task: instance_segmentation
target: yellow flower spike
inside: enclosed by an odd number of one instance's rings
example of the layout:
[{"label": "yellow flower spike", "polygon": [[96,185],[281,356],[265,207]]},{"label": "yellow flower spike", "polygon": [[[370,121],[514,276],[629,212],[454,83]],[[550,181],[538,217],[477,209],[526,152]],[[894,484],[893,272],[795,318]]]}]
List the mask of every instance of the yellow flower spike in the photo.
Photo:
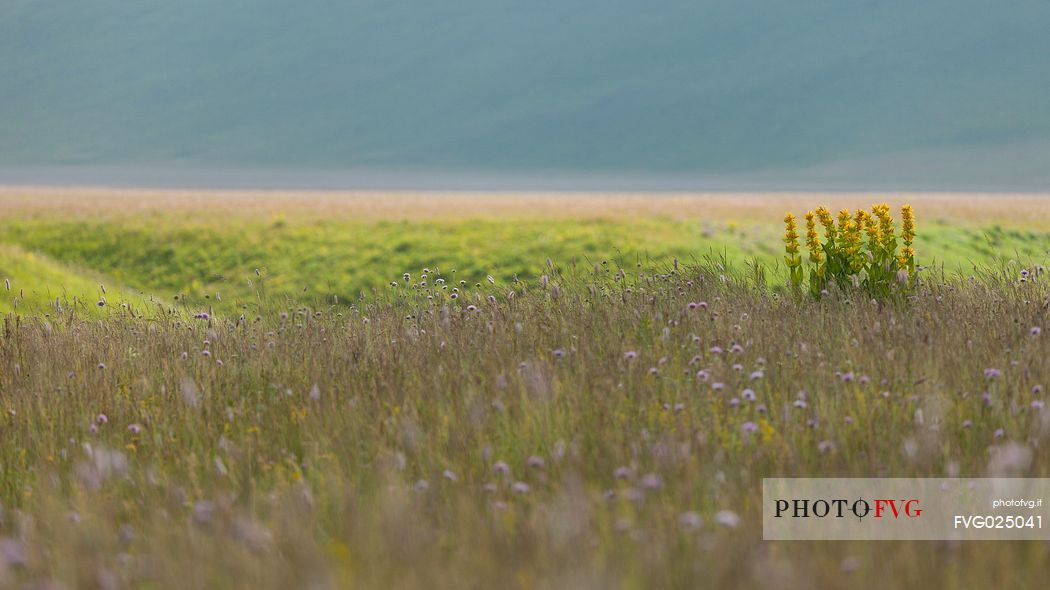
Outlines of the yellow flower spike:
[{"label": "yellow flower spike", "polygon": [[872,205],[872,213],[881,221],[889,216],[890,209],[889,205],[885,203]]},{"label": "yellow flower spike", "polygon": [[825,207],[821,206],[815,212],[821,224],[825,229],[825,237],[830,240],[834,239],[836,232],[833,218],[829,210]]},{"label": "yellow flower spike", "polygon": [[906,204],[901,207],[902,221],[902,240],[906,246],[910,246],[915,238],[915,221],[913,208],[910,204]]},{"label": "yellow flower spike", "polygon": [[890,208],[888,204],[883,203],[873,206],[873,211],[878,219],[881,238],[881,242],[884,248],[892,255],[895,249],[895,241],[893,220],[890,214]]},{"label": "yellow flower spike", "polygon": [[840,233],[846,230],[852,223],[852,215],[848,209],[841,209],[838,214],[838,230]]},{"label": "yellow flower spike", "polygon": [[784,218],[786,229],[784,239],[786,252],[793,257],[799,252],[800,246],[798,241],[799,235],[797,231],[797,225],[795,216],[791,213],[787,213]]},{"label": "yellow flower spike", "polygon": [[909,246],[906,246],[901,249],[900,253],[896,258],[899,268],[906,269],[909,277],[914,273],[914,259],[915,253],[914,249]]},{"label": "yellow flower spike", "polygon": [[861,232],[865,231],[872,218],[870,214],[865,210],[859,208],[854,215],[854,224],[857,235],[858,252],[859,250],[860,236]]},{"label": "yellow flower spike", "polygon": [[881,241],[882,233],[880,229],[879,224],[875,218],[868,216],[865,222],[865,228],[868,238],[868,248],[874,253]]},{"label": "yellow flower spike", "polygon": [[810,253],[810,261],[819,264],[822,259],[822,252],[818,234],[816,228],[816,215],[811,211],[806,213],[805,217],[807,230],[806,235],[806,243]]},{"label": "yellow flower spike", "polygon": [[[840,241],[842,251],[850,261],[850,265],[853,271],[859,270],[862,263],[857,256],[861,246],[861,236],[862,226],[855,219],[848,209],[844,209],[839,212],[838,218]],[[858,214],[856,218],[863,219],[863,215]]]}]

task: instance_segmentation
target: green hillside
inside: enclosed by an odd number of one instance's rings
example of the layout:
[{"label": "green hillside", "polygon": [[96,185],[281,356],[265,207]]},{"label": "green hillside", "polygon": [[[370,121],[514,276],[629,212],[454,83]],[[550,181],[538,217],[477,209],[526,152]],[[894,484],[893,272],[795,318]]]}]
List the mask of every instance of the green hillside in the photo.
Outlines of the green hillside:
[{"label": "green hillside", "polygon": [[148,299],[141,294],[127,289],[102,273],[66,265],[38,252],[29,252],[15,245],[0,243],[0,304],[0,313],[15,311],[22,313],[49,313],[56,302],[65,308],[75,306],[84,315],[94,315],[100,302],[111,307],[126,302],[142,303]]},{"label": "green hillside", "polygon": [[[0,251],[0,275],[14,277],[16,286],[26,288],[27,298],[41,302],[62,292],[97,299],[99,281],[113,281],[167,302],[223,308],[238,303],[285,297],[300,301],[347,302],[385,287],[408,271],[416,281],[422,268],[440,268],[444,275],[471,283],[484,282],[489,274],[503,286],[518,278],[535,282],[550,258],[566,270],[589,270],[605,261],[608,272],[640,263],[670,266],[676,256],[684,265],[712,256],[741,266],[754,258],[775,269],[781,258],[780,227],[768,224],[690,221],[650,218],[627,220],[478,220],[386,221],[370,222],[276,219],[265,222],[250,219],[192,220],[173,215],[167,222],[151,216],[84,220],[56,218],[19,219],[2,223],[3,241],[10,244]],[[1046,265],[1050,260],[1050,232],[1024,229],[943,224],[921,225],[919,248],[921,262],[952,272],[972,273],[974,264],[997,266],[1007,261]],[[89,273],[69,269],[91,269]]]},{"label": "green hillside", "polygon": [[591,0],[558,3],[461,0],[442,2],[317,1],[298,5],[268,0],[43,3],[15,0],[0,5],[0,177],[47,181],[51,175],[9,176],[35,166],[87,166],[205,168],[292,168],[303,172],[354,169],[386,170],[393,185],[420,171],[733,175],[774,181],[797,170],[815,169],[824,183],[1050,186],[1045,162],[1050,153],[1050,35],[1050,3],[1031,0],[995,5],[975,0],[800,2],[658,0],[654,2]]}]

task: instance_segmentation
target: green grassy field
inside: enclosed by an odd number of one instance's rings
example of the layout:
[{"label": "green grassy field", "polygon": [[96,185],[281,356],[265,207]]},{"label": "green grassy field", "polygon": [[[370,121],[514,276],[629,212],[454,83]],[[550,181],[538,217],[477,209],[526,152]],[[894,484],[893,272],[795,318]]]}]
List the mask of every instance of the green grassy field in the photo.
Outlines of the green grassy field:
[{"label": "green grassy field", "polygon": [[[502,281],[536,278],[549,257],[564,267],[586,270],[603,261],[625,267],[669,265],[676,257],[684,264],[719,258],[741,265],[754,259],[771,268],[770,282],[779,281],[783,207],[794,206],[798,214],[819,202],[775,203],[733,216],[722,210],[707,213],[701,208],[677,212],[654,195],[653,213],[622,212],[612,198],[587,211],[560,215],[546,203],[530,209],[528,202],[503,214],[482,196],[450,204],[445,211],[427,215],[395,208],[361,214],[351,206],[300,204],[293,199],[247,202],[238,210],[203,205],[140,210],[110,205],[71,213],[61,208],[21,208],[0,220],[0,278],[11,278],[29,307],[54,299],[56,292],[79,296],[89,303],[99,300],[99,282],[125,297],[139,294],[170,303],[177,295],[185,305],[229,309],[264,298],[288,298],[314,304],[349,302],[382,290],[405,271],[433,267],[473,284],[492,276]],[[972,274],[974,265],[1046,264],[1050,257],[1050,225],[1020,218],[1000,220],[992,204],[986,208],[988,220],[944,218],[943,203],[916,204],[920,225],[920,257],[923,264],[954,273]],[[9,295],[0,300],[0,309],[11,310],[15,300]]]}]

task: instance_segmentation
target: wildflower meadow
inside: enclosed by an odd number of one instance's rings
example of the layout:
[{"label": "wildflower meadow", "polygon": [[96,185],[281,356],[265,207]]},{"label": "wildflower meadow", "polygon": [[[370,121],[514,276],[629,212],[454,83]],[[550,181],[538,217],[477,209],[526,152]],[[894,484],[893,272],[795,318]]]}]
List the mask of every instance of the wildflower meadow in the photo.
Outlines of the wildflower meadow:
[{"label": "wildflower meadow", "polygon": [[[754,588],[1038,586],[1050,565],[1050,545],[1044,542],[771,542],[762,540],[761,489],[764,477],[1050,477],[1050,412],[1044,407],[1050,380],[1050,278],[1046,270],[1050,234],[1031,219],[991,219],[923,201],[822,195],[762,202],[737,218],[687,201],[654,201],[648,216],[601,201],[621,214],[525,211],[487,219],[480,205],[443,214],[342,212],[334,201],[307,205],[231,199],[234,208],[98,208],[74,216],[12,200],[0,223],[3,324],[0,328],[0,586],[50,588]],[[1046,215],[1046,200],[1029,205]]]}]

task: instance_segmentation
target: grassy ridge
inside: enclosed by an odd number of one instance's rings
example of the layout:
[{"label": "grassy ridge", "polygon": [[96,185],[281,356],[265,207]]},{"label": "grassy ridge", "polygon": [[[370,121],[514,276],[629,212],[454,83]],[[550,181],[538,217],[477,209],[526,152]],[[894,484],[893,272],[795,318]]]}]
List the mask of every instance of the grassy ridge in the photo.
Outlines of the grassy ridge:
[{"label": "grassy ridge", "polygon": [[4,281],[0,286],[0,312],[30,312],[44,309],[56,300],[66,303],[77,303],[79,309],[92,314],[99,301],[104,300],[111,305],[126,302],[142,302],[145,298],[140,294],[121,288],[117,282],[100,273],[60,263],[43,254],[26,251],[18,246],[0,243],[0,280]]},{"label": "grassy ridge", "polygon": [[[347,302],[385,286],[406,270],[435,267],[473,284],[490,275],[504,281],[537,277],[547,257],[585,270],[604,260],[625,267],[651,263],[668,264],[676,257],[685,262],[716,256],[740,263],[753,258],[774,268],[781,263],[780,227],[773,221],[737,223],[714,219],[674,219],[659,217],[624,219],[441,219],[396,221],[303,219],[277,216],[264,220],[226,215],[220,218],[145,215],[79,220],[47,217],[7,219],[0,224],[0,241],[43,255],[58,263],[97,272],[117,282],[167,300],[180,293],[195,305],[219,306],[256,301],[259,296],[288,297],[307,302]],[[973,265],[999,264],[1013,259],[1025,264],[1045,264],[1050,257],[1050,231],[974,224],[924,223],[920,208],[918,250],[921,263],[943,267],[950,272],[970,273]],[[80,291],[83,282],[65,281],[60,273],[23,273],[17,278],[36,292],[55,290]],[[770,281],[780,281],[779,274],[773,273]],[[89,286],[83,296],[98,290]]]}]

